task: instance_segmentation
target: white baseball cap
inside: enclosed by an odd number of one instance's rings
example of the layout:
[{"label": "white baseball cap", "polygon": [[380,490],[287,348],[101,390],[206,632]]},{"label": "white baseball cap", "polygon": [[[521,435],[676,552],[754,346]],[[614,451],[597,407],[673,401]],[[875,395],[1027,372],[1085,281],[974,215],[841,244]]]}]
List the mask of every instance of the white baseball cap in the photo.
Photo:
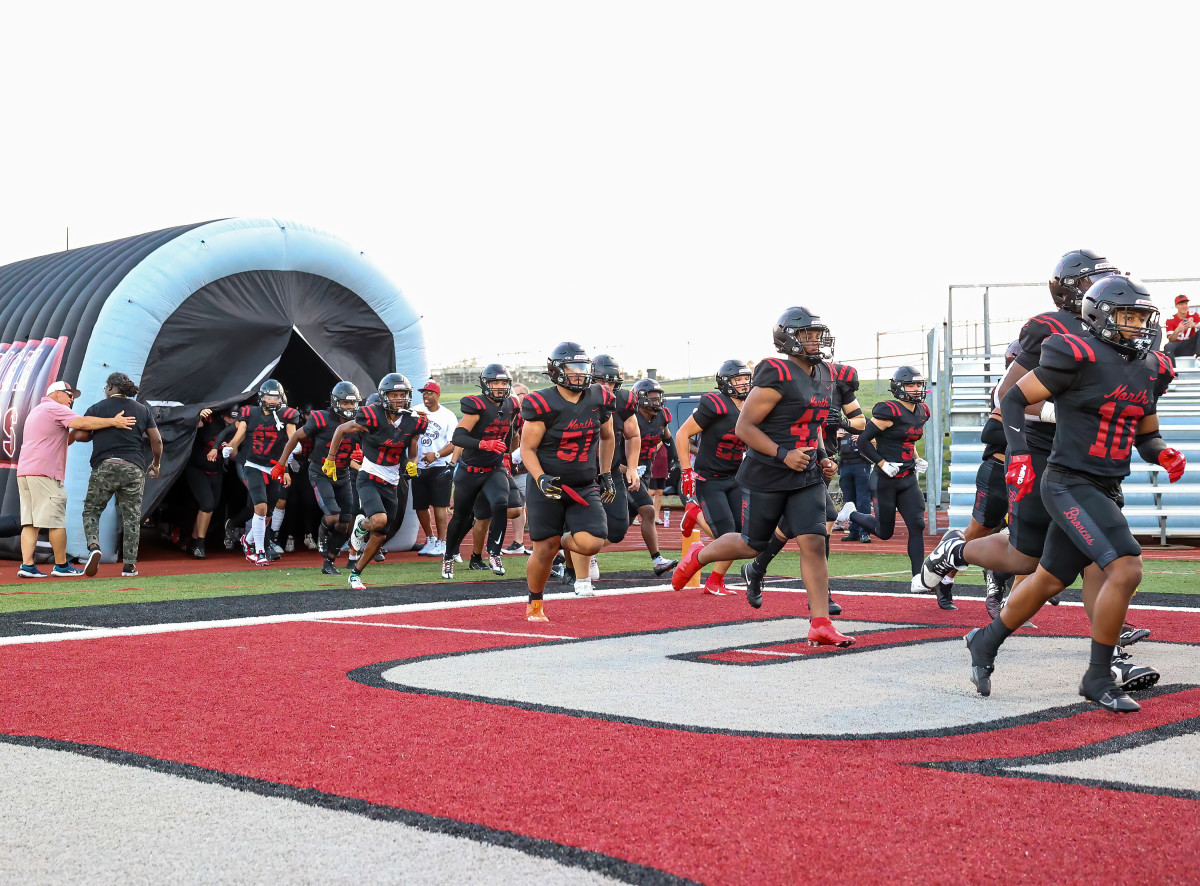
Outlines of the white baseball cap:
[{"label": "white baseball cap", "polygon": [[61,391],[69,393],[74,398],[81,396],[81,391],[74,389],[70,383],[61,380],[53,383],[47,388],[46,395],[48,396],[53,393]]}]

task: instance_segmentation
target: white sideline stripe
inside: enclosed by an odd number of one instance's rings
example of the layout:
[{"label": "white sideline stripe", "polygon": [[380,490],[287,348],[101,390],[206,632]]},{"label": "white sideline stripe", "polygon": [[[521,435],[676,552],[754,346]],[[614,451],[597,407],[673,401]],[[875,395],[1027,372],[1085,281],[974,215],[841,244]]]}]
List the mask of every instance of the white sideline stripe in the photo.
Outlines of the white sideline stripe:
[{"label": "white sideline stripe", "polygon": [[24,624],[55,627],[74,628],[88,630],[94,629],[93,626],[72,624],[50,623],[32,621],[28,621]]},{"label": "white sideline stripe", "polygon": [[746,654],[752,654],[772,656],[795,657],[800,656],[802,653],[796,653],[769,651],[754,649],[736,649],[730,651]]},{"label": "white sideline stripe", "polygon": [[495,631],[478,629],[466,629],[420,625],[355,621],[349,621],[334,619],[313,619],[314,622],[330,624],[358,625],[419,630],[426,630],[504,636],[573,640],[579,639],[578,637],[565,635],[553,635],[518,632]]}]

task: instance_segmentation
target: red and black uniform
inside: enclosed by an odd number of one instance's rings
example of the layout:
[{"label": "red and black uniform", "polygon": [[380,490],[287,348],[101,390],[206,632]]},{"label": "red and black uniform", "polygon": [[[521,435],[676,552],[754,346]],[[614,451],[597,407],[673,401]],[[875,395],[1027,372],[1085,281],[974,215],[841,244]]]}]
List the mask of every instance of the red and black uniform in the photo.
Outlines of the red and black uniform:
[{"label": "red and black uniform", "polygon": [[777,526],[784,518],[792,537],[807,534],[826,535],[826,490],[819,462],[824,457],[823,436],[832,396],[832,379],[829,366],[824,363],[815,364],[812,376],[795,362],[784,358],[765,358],[754,369],[753,386],[775,389],[782,396],[758,427],[782,450],[807,449],[813,457],[805,471],[793,471],[778,458],[748,448],[736,476],[743,491],[742,536],[749,546],[760,551],[766,548]]},{"label": "red and black uniform", "polygon": [[246,423],[246,431],[237,454],[238,469],[247,488],[252,505],[273,503],[285,497],[281,481],[271,480],[270,473],[281,456],[289,435],[288,426],[295,427],[300,421],[299,413],[291,407],[281,406],[272,412],[264,412],[259,406],[242,406],[237,421]]},{"label": "red and black uniform", "polygon": [[361,467],[357,474],[356,482],[360,511],[368,516],[384,512],[389,522],[381,534],[391,538],[403,523],[406,509],[400,503],[406,501],[408,477],[405,471],[410,445],[414,437],[423,432],[429,422],[426,415],[405,410],[395,419],[391,419],[381,406],[363,406],[356,413],[353,421],[364,429],[359,435],[358,445],[362,448]]},{"label": "red and black uniform", "polygon": [[[1034,558],[1040,557],[1051,518],[1039,495],[1040,481],[1054,440],[1056,424],[1026,418],[1025,430],[1034,478],[1033,492],[1015,503],[1009,504],[1009,524],[1010,544],[1021,553]],[[1055,334],[1084,335],[1087,331],[1079,315],[1059,310],[1036,315],[1026,322],[1019,336],[1020,349],[1014,361],[1027,370],[1032,370],[1040,364],[1042,346],[1046,339]]]},{"label": "red and black uniform", "polygon": [[639,465],[646,465],[647,469],[638,488],[628,490],[628,502],[627,509],[630,519],[637,514],[639,509],[648,506],[653,508],[653,500],[649,488],[651,479],[649,468],[652,464],[660,442],[665,448],[672,463],[677,460],[673,439],[668,426],[673,417],[665,405],[660,411],[647,418],[641,409],[635,409],[641,437],[641,446],[639,454]]},{"label": "red and black uniform", "polygon": [[[976,495],[971,518],[987,529],[995,529],[1004,523],[1008,508],[1004,453],[1007,447],[1002,421],[989,416],[981,431],[981,440],[984,445],[982,461],[976,475]],[[995,407],[995,394],[993,390],[992,401]]]},{"label": "red and black uniform", "polygon": [[[332,410],[324,409],[312,411],[302,429],[307,438],[299,445],[311,444],[311,453],[308,465],[308,478],[318,504],[324,514],[329,515],[338,514],[340,522],[348,522],[354,518],[354,491],[351,484],[349,466],[351,453],[358,444],[358,434],[344,434],[337,452],[330,454],[330,445],[335,432],[344,419]],[[333,459],[336,464],[338,480],[331,480],[322,470],[325,459]]]},{"label": "red and black uniform", "polygon": [[608,526],[606,537],[610,543],[617,543],[623,540],[631,523],[631,517],[629,507],[629,491],[624,472],[627,463],[623,427],[626,420],[638,412],[637,402],[639,397],[631,390],[619,390],[613,393],[615,402],[613,415],[615,442],[615,449],[611,467],[615,495],[613,501],[603,505],[606,514]]},{"label": "red and black uniform", "polygon": [[[474,415],[478,418],[470,431],[460,426],[453,431],[452,442],[462,448],[462,454],[454,475],[453,516],[446,531],[446,557],[452,559],[472,524],[477,499],[483,497],[487,503],[487,512],[491,517],[486,550],[490,554],[500,555],[507,526],[510,475],[503,465],[521,418],[517,399],[510,395],[498,404],[488,397],[469,395],[459,401],[462,416]],[[482,441],[499,441],[504,451],[498,452],[478,448]]]},{"label": "red and black uniform", "polygon": [[[825,428],[825,451],[831,454],[841,452],[836,432],[842,426],[842,415],[846,403],[856,401],[860,382],[856,367],[835,363],[830,365],[831,376],[833,380],[833,388],[830,411]],[[855,451],[854,458],[862,459]]]},{"label": "red and black uniform", "polygon": [[566,400],[556,386],[531,393],[522,401],[522,416],[525,422],[540,422],[546,427],[535,454],[545,474],[560,478],[564,491],[560,500],[548,499],[535,484],[527,487],[528,525],[531,539],[535,542],[560,536],[564,531],[588,533],[598,538],[606,538],[607,518],[600,499],[597,470],[601,428],[611,417],[616,404],[613,395],[605,386],[597,384],[587,387],[576,404]]},{"label": "red and black uniform", "polygon": [[1052,521],[1039,564],[1068,587],[1091,561],[1104,568],[1122,556],[1139,556],[1141,551],[1121,510],[1124,504],[1121,482],[1128,474],[1137,426],[1144,416],[1155,414],[1159,390],[1165,390],[1164,377],[1173,375],[1173,367],[1166,357],[1154,351],[1129,360],[1116,349],[1091,334],[1057,334],[1044,340],[1036,376],[1054,396],[1057,430],[1040,488]]},{"label": "red and black uniform", "polygon": [[[236,425],[226,425],[221,413],[213,413],[199,426],[185,472],[187,484],[201,512],[212,513],[220,497],[223,478],[222,471],[224,463],[219,453],[221,435],[231,427],[236,430]],[[217,450],[217,458],[209,462],[207,455]]]},{"label": "red and black uniform", "polygon": [[[907,549],[913,576],[918,573],[925,558],[923,534],[925,529],[924,500],[914,467],[917,456],[915,446],[923,435],[923,428],[931,414],[929,405],[918,402],[911,411],[897,400],[876,402],[872,412],[872,419],[890,422],[890,426],[882,430],[872,421],[859,436],[858,445],[863,455],[876,465],[876,498],[875,516],[851,513],[851,521],[882,540],[890,539],[894,535],[896,512],[900,513],[908,533]],[[878,469],[877,463],[880,459],[904,465],[894,478]]]},{"label": "red and black uniform", "polygon": [[735,432],[739,411],[736,401],[723,392],[707,392],[701,399],[692,417],[701,429],[699,444],[693,463],[696,474],[696,498],[702,509],[706,521],[716,537],[732,532],[741,532],[742,492],[736,476],[746,450],[745,444]]}]

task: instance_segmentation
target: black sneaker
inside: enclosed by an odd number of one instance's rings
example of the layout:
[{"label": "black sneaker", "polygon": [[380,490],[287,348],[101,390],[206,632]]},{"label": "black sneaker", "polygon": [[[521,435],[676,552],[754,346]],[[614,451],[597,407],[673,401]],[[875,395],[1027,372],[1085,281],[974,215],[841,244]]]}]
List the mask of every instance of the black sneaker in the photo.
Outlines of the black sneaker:
[{"label": "black sneaker", "polygon": [[1119,646],[1126,647],[1134,644],[1150,637],[1151,633],[1150,629],[1138,628],[1127,623],[1123,625],[1119,640]]},{"label": "black sneaker", "polygon": [[340,575],[341,573],[332,560],[326,559],[322,567],[321,572],[327,575]]},{"label": "black sneaker", "polygon": [[966,545],[963,533],[958,530],[950,530],[945,534],[922,564],[921,570],[918,574],[921,584],[928,590],[933,591],[943,577],[952,570],[959,570],[967,565],[962,555],[962,548]]},{"label": "black sneaker", "polygon": [[[561,553],[554,556],[550,573],[550,578],[554,579],[560,582],[564,582],[566,573],[565,566],[565,560]],[[574,579],[572,575],[571,583]]]},{"label": "black sneaker", "polygon": [[971,681],[976,687],[980,695],[984,697],[990,696],[991,686],[990,678],[994,670],[994,655],[988,656],[976,648],[977,644],[973,645],[972,641],[981,633],[982,629],[974,628],[965,637],[965,642],[971,656]]},{"label": "black sneaker", "polygon": [[828,603],[829,616],[837,616],[842,614],[843,608],[832,598],[832,594],[830,592]]},{"label": "black sneaker", "polygon": [[469,563],[469,569],[475,571],[480,571],[487,570],[488,566],[484,562],[481,556],[482,555],[472,554]]},{"label": "black sneaker", "polygon": [[985,609],[992,620],[999,617],[1002,609],[1004,597],[1004,585],[997,580],[996,575],[992,570],[984,569],[983,573],[985,581]]},{"label": "black sneaker", "polygon": [[939,582],[935,590],[938,605],[940,609],[947,611],[957,611],[958,607],[954,604],[952,595],[953,587],[953,583],[947,584],[943,582]]},{"label": "black sneaker", "polygon": [[754,608],[760,608],[762,604],[762,584],[765,576],[759,574],[753,567],[753,561],[742,565],[741,574],[746,583],[746,600]]},{"label": "black sneaker", "polygon": [[1132,713],[1140,710],[1140,705],[1126,694],[1116,683],[1110,671],[1098,676],[1085,675],[1079,689],[1079,694],[1108,711],[1115,713]]},{"label": "black sneaker", "polygon": [[1145,665],[1139,665],[1129,661],[1129,654],[1122,651],[1118,648],[1113,660],[1111,668],[1112,675],[1119,688],[1125,692],[1141,691],[1153,687],[1160,679],[1160,673],[1155,669]]}]

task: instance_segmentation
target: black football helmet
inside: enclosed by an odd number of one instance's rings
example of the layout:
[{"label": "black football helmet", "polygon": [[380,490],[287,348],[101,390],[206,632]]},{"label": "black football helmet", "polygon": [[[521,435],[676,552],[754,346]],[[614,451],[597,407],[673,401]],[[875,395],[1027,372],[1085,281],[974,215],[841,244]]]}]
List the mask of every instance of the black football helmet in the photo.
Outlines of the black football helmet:
[{"label": "black football helmet", "polygon": [[1055,304],[1060,310],[1080,314],[1082,300],[1089,287],[1096,281],[1105,277],[1119,274],[1118,269],[1104,257],[1088,249],[1080,249],[1065,254],[1056,265],[1053,277],[1049,280],[1048,285]]},{"label": "black football helmet", "polygon": [[[901,366],[894,372],[890,382],[890,390],[893,396],[898,400],[914,403],[923,403],[928,392],[925,387],[927,380],[923,374],[914,366]],[[923,386],[919,392],[913,393],[905,391],[905,385],[919,383]]]},{"label": "black football helmet", "polygon": [[610,383],[613,391],[619,390],[623,384],[623,376],[618,362],[611,356],[607,354],[599,354],[592,359],[591,374],[593,381],[602,381]]},{"label": "black football helmet", "polygon": [[656,380],[647,378],[636,381],[631,389],[637,398],[638,407],[646,409],[654,413],[660,412],[663,408],[665,394],[664,390]]},{"label": "black football helmet", "polygon": [[[330,406],[333,413],[347,419],[352,419],[361,402],[361,397],[359,391],[355,385],[348,381],[338,381],[331,390],[330,401]],[[346,407],[346,403],[351,404]]]},{"label": "black football helmet", "polygon": [[[736,400],[745,400],[751,388],[752,373],[749,367],[744,361],[733,359],[723,362],[714,377],[719,391]],[[736,381],[744,377],[744,384]]]},{"label": "black football helmet", "polygon": [[487,364],[481,372],[479,378],[480,387],[484,396],[496,403],[501,403],[511,393],[512,385],[512,378],[505,366],[499,363]]},{"label": "black football helmet", "polygon": [[267,379],[260,386],[258,393],[258,403],[264,412],[272,413],[286,405],[286,396],[282,385],[274,379]]},{"label": "black football helmet", "polygon": [[381,395],[377,390],[368,395],[363,405],[366,406],[373,407],[381,405],[383,399]]},{"label": "black football helmet", "polygon": [[[380,380],[378,390],[385,413],[391,416],[397,416],[411,407],[413,389],[407,378],[399,373],[389,373]],[[395,393],[399,396],[389,396]]]},{"label": "black football helmet", "polygon": [[[1152,300],[1149,292],[1141,282],[1121,275],[1114,275],[1096,281],[1083,296],[1081,317],[1084,323],[1098,338],[1114,347],[1130,360],[1145,354],[1153,347],[1158,329],[1159,313]],[[1132,309],[1142,315],[1142,324],[1119,323],[1115,315],[1121,309]]]},{"label": "black football helmet", "polygon": [[[789,307],[779,318],[773,330],[773,338],[775,347],[778,352],[790,356],[797,356],[814,365],[832,359],[835,340],[828,328],[819,317],[804,307]],[[798,336],[804,330],[818,330],[818,338],[812,342],[802,342]]]},{"label": "black football helmet", "polygon": [[1020,340],[1015,340],[1007,346],[1004,358],[1006,370],[1019,354],[1021,350]]},{"label": "black football helmet", "polygon": [[[546,373],[554,384],[575,392],[585,391],[591,385],[591,361],[585,349],[576,342],[564,341],[557,345],[548,356]],[[573,382],[569,381],[569,375],[583,375],[583,381]]]}]

